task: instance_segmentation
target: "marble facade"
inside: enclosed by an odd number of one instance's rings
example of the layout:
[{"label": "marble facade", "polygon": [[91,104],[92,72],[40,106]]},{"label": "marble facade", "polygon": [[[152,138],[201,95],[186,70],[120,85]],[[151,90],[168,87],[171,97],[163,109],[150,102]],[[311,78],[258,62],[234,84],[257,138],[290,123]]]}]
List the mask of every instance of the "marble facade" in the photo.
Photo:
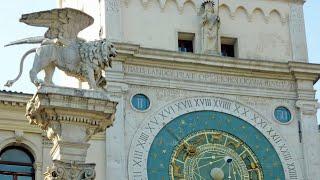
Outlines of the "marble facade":
[{"label": "marble facade", "polygon": [[[80,9],[95,17],[96,21],[88,31],[82,32],[82,36],[91,40],[99,38],[96,34],[113,39],[119,55],[113,62],[113,66],[106,74],[108,81],[106,96],[118,103],[113,126],[104,134],[93,135],[88,151],[86,163],[96,163],[96,180],[147,179],[147,160],[150,147],[156,135],[163,127],[174,119],[186,113],[207,110],[222,112],[242,119],[257,129],[272,145],[280,158],[284,171],[285,179],[314,180],[320,177],[320,135],[318,128],[316,112],[320,106],[315,97],[314,84],[318,81],[320,73],[320,65],[308,63],[302,7],[302,0],[292,2],[277,0],[271,2],[254,0],[254,1],[220,0],[221,37],[238,38],[238,56],[234,58],[201,54],[200,12],[201,0],[183,1],[163,0],[128,0],[118,1],[112,0],[96,1],[89,4],[83,0],[74,1],[60,0],[60,6]],[[32,95],[2,91],[0,95],[0,150],[10,145],[20,145],[31,151],[35,158],[36,179],[41,179],[51,160],[48,155],[52,145],[37,127],[29,126],[24,116],[26,103]],[[188,32],[195,33],[195,53],[185,53],[177,52],[177,32]],[[137,94],[144,94],[150,99],[150,107],[143,111],[136,110],[130,100]],[[286,123],[279,122],[273,112],[280,106],[285,106],[292,114],[291,120]],[[139,147],[143,139],[143,153]]]}]

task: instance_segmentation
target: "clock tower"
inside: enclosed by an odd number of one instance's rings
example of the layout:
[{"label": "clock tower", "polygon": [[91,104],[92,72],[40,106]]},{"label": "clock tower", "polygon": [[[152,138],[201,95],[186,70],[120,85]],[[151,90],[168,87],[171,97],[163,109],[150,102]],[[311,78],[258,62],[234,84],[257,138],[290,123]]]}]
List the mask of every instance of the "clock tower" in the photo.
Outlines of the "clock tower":
[{"label": "clock tower", "polygon": [[106,37],[114,41],[119,54],[113,62],[113,68],[107,71],[107,94],[118,103],[114,126],[107,132],[103,146],[92,145],[89,150],[93,156],[95,148],[102,148],[105,152],[97,166],[97,176],[103,179],[156,180],[194,180],[198,179],[267,180],[313,180],[320,176],[320,141],[316,113],[319,106],[315,98],[314,84],[318,81],[320,73],[320,65],[308,63],[303,12],[304,0],[241,0],[102,0],[98,1],[70,0],[60,0],[59,6],[79,9],[93,16],[95,21],[91,27],[81,33],[82,37],[90,40]]}]

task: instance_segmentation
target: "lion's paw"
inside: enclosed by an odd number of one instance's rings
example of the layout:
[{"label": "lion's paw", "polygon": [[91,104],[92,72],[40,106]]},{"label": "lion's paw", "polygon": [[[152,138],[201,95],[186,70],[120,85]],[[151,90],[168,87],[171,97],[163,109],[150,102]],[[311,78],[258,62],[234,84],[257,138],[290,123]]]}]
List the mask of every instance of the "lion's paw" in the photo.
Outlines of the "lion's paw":
[{"label": "lion's paw", "polygon": [[38,87],[42,85],[46,85],[45,84],[43,80],[36,79],[38,80],[34,80],[34,82],[32,83],[36,84],[34,85]]},{"label": "lion's paw", "polygon": [[14,81],[10,80],[8,80],[4,86],[11,87],[13,85]]}]

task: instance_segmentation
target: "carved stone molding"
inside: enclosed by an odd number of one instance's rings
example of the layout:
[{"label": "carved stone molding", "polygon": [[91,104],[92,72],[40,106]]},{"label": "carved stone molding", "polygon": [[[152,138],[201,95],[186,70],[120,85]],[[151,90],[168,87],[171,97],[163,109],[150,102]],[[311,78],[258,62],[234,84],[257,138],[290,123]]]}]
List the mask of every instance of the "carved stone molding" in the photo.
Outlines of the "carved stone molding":
[{"label": "carved stone molding", "polygon": [[15,138],[17,143],[21,143],[24,138],[24,132],[20,130],[16,130],[14,131],[15,135]]},{"label": "carved stone molding", "polygon": [[53,160],[60,160],[66,162],[70,162],[74,161],[80,163],[84,163],[86,158],[87,150],[90,146],[87,142],[96,134],[104,131],[113,124],[116,106],[118,104],[109,100],[110,98],[104,92],[69,88],[55,87],[50,87],[42,86],[27,104],[26,111],[26,116],[30,123],[31,124],[36,125],[46,132],[47,138],[53,142],[53,146],[50,152]]},{"label": "carved stone molding", "polygon": [[47,180],[91,180],[95,179],[96,174],[95,173],[95,164],[84,164],[72,162],[73,163],[67,163],[60,161],[54,160],[52,166],[48,168],[46,172],[44,173],[45,177],[44,179]]},{"label": "carved stone molding", "polygon": [[303,115],[316,115],[319,104],[315,101],[304,101],[300,100],[296,102],[296,106],[300,109]]},{"label": "carved stone molding", "polygon": [[[278,4],[279,5],[273,5],[272,8],[268,7],[261,6],[258,4],[248,3],[241,1],[234,1],[230,2],[226,1],[220,1],[219,7],[227,10],[227,12],[232,19],[236,16],[238,12],[242,10],[246,14],[248,22],[252,22],[253,16],[256,16],[256,13],[258,13],[264,17],[265,23],[269,23],[269,17],[272,15],[276,15],[284,26],[289,20],[288,13],[284,11],[282,6]],[[202,7],[202,3],[206,2],[206,0],[174,0],[177,7],[178,12],[182,14],[184,12],[185,6],[188,2],[192,6],[193,6],[197,14],[200,15],[202,10],[201,5]],[[164,11],[167,5],[170,1],[168,0],[156,0],[159,2],[148,0],[141,0],[141,3],[144,8],[147,9],[153,5],[150,4],[154,3],[160,6],[161,10]],[[129,8],[128,7],[130,2],[134,1],[132,0],[124,0],[125,7]],[[218,6],[217,1],[216,4]]]}]

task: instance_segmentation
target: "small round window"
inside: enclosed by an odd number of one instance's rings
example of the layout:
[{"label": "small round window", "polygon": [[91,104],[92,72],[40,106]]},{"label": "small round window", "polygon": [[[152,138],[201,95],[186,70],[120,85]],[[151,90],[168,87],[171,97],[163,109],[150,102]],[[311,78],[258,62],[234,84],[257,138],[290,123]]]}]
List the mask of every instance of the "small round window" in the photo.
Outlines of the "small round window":
[{"label": "small round window", "polygon": [[274,115],[276,119],[282,123],[286,123],[290,121],[291,119],[291,114],[289,110],[285,107],[280,106],[282,107],[277,107],[274,112]]},{"label": "small round window", "polygon": [[142,94],[137,94],[133,96],[131,102],[133,107],[138,110],[143,111],[147,110],[150,106],[150,101],[148,97],[146,95]]}]

